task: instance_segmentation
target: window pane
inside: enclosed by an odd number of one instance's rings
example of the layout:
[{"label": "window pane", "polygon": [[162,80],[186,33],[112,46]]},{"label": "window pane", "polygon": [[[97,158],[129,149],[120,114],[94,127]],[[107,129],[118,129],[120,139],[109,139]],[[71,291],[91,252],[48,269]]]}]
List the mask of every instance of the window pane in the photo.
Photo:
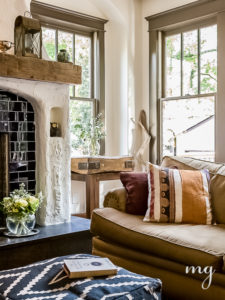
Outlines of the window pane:
[{"label": "window pane", "polygon": [[93,102],[89,101],[85,101],[71,100],[70,103],[70,109],[71,131],[72,151],[72,155],[75,156],[80,155],[84,155],[88,154],[88,142],[85,138],[89,124],[92,122],[93,112]]},{"label": "window pane", "polygon": [[183,95],[193,95],[198,93],[198,47],[197,34],[197,30],[192,31],[183,33]]},{"label": "window pane", "polygon": [[218,26],[214,25],[212,26],[200,29],[201,52],[201,63],[201,93],[205,93],[216,92],[217,90],[217,27]]},{"label": "window pane", "polygon": [[[45,49],[46,53],[45,54],[52,60],[56,60],[55,53],[55,30],[52,29],[42,28],[42,39],[43,45]],[[45,58],[44,52],[43,54],[43,58]]]},{"label": "window pane", "polygon": [[82,84],[80,85],[76,85],[75,90],[75,96],[78,97],[90,98],[91,96],[91,39],[92,38],[79,35],[75,35],[75,64],[80,65],[82,68]]},{"label": "window pane", "polygon": [[176,96],[180,96],[181,88],[180,90],[181,82],[181,51],[181,35],[180,34],[176,35],[170,36],[166,38],[166,91],[166,97]]},{"label": "window pane", "polygon": [[73,39],[73,34],[65,32],[59,31],[58,34],[58,50],[65,49],[66,49],[70,56],[70,59],[69,59],[72,63],[73,57]]},{"label": "window pane", "polygon": [[70,97],[74,97],[74,85],[70,85],[69,89]]},{"label": "window pane", "polygon": [[181,99],[179,100],[163,101],[162,105],[163,121],[163,155],[171,155],[188,156],[214,161],[214,97],[207,97],[208,98]]}]

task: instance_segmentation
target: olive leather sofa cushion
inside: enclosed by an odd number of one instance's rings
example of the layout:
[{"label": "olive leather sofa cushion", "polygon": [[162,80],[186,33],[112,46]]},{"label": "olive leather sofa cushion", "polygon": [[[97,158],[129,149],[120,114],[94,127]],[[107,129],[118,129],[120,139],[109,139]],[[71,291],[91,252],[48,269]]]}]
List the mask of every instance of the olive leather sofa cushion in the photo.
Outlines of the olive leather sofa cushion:
[{"label": "olive leather sofa cushion", "polygon": [[225,247],[225,225],[195,225],[187,224],[149,223],[143,222],[143,216],[137,216],[125,213],[112,208],[104,208],[102,209],[97,209],[93,212],[91,226],[91,231],[94,235],[99,236],[104,240],[121,245],[144,253],[153,255],[186,265],[190,265],[207,266],[212,265],[217,271],[222,271],[223,265],[223,259]]}]

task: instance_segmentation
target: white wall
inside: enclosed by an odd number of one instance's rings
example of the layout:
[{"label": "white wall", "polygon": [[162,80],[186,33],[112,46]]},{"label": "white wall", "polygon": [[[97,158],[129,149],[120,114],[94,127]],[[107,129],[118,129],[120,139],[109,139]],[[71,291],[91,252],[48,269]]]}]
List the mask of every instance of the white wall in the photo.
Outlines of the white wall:
[{"label": "white wall", "polygon": [[32,0],[0,0],[1,13],[0,20],[0,40],[7,40],[13,42],[14,42],[14,25],[15,19],[18,15],[22,15],[23,16],[25,11],[30,11],[30,1]]},{"label": "white wall", "polygon": [[198,0],[142,0],[142,6],[144,17],[145,17],[163,12],[164,11],[168,10],[184,5],[197,1]]}]

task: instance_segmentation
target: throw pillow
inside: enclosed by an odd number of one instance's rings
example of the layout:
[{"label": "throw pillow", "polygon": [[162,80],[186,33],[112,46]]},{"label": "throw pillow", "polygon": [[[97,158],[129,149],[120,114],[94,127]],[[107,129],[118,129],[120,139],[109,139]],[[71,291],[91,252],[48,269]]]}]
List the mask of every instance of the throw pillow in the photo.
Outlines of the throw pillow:
[{"label": "throw pillow", "polygon": [[209,174],[208,170],[185,170],[171,169],[157,166],[149,163],[148,182],[149,187],[148,206],[145,216],[144,221],[180,223],[203,224],[212,224],[212,219],[209,190]]},{"label": "throw pillow", "polygon": [[125,188],[127,193],[126,204],[126,212],[132,214],[140,215],[144,215],[146,211],[147,207],[148,195],[148,178],[147,173],[141,172],[121,172],[120,174],[120,178],[122,183]]}]

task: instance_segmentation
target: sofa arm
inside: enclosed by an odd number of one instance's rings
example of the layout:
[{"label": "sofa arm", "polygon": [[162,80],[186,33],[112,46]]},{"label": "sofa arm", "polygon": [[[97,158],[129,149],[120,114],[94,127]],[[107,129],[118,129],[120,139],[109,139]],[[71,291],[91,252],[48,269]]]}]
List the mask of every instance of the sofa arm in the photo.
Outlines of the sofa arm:
[{"label": "sofa arm", "polygon": [[112,190],[111,190],[105,195],[103,205],[105,207],[111,207],[121,211],[125,211],[126,207],[126,192],[125,188],[117,188]]}]

